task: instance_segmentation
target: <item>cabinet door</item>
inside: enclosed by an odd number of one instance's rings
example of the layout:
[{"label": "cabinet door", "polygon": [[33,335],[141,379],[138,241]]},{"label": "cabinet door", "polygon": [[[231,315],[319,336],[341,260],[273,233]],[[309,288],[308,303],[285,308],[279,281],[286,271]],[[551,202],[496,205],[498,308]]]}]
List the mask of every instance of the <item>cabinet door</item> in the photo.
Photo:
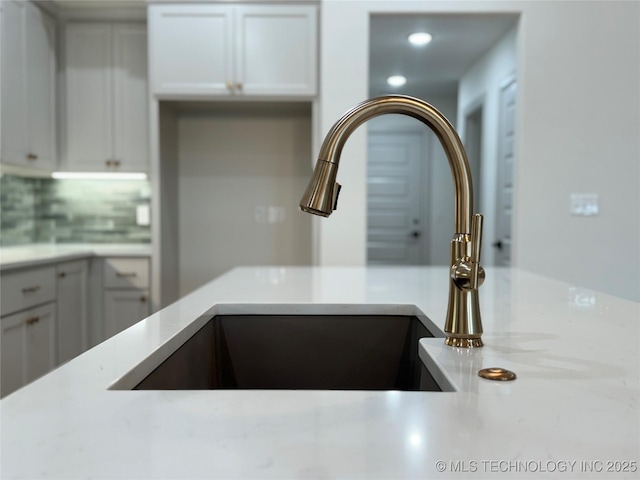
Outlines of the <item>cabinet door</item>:
[{"label": "cabinet door", "polygon": [[55,367],[55,304],[54,302],[5,317],[0,319],[1,329],[1,374],[0,383],[2,390],[0,395],[4,396],[45,374]]},{"label": "cabinet door", "polygon": [[87,347],[87,326],[86,322],[87,310],[87,299],[88,293],[87,289],[88,275],[87,260],[67,262],[58,265],[56,269],[57,275],[57,356],[58,365],[81,354]]},{"label": "cabinet door", "polygon": [[241,6],[236,9],[236,44],[235,48],[236,82],[240,84],[243,93],[247,95],[295,95],[310,96],[316,94],[316,68],[317,30],[316,9],[312,6]]},{"label": "cabinet door", "polygon": [[26,28],[25,33],[27,85],[28,98],[26,103],[28,131],[28,152],[27,157],[33,167],[51,170],[55,169],[55,29],[55,25],[52,19],[33,4],[26,3],[25,18]]},{"label": "cabinet door", "polygon": [[119,171],[148,171],[148,114],[147,69],[147,36],[146,27],[140,23],[114,24],[113,31],[114,63],[114,149],[114,158],[120,162]]},{"label": "cabinet door", "polygon": [[69,23],[66,28],[65,64],[66,70],[66,154],[67,168],[75,170],[88,171],[105,170],[107,161],[112,161],[113,147],[112,83],[111,78],[111,28],[109,24],[93,23]]},{"label": "cabinet door", "polygon": [[110,337],[122,331],[143,319],[149,316],[149,303],[147,290],[106,290],[104,294],[104,310],[105,314],[104,323],[104,335],[105,339]]},{"label": "cabinet door", "polygon": [[13,315],[0,319],[1,329],[1,349],[0,353],[1,359],[1,375],[0,380],[1,396],[4,396],[18,389],[26,383],[26,327],[25,320],[21,314]]},{"label": "cabinet door", "polygon": [[232,69],[232,8],[227,6],[205,5],[150,5],[149,10],[150,60],[151,84],[153,94],[168,96],[175,95],[226,95],[230,93],[229,85],[233,82]]},{"label": "cabinet door", "polygon": [[25,3],[16,1],[4,1],[1,6],[2,10],[2,50],[1,54],[2,68],[1,94],[2,122],[2,146],[1,159],[3,163],[23,165],[26,161],[27,151],[27,122],[25,105],[26,101],[26,74],[24,56],[25,29],[24,16]]}]

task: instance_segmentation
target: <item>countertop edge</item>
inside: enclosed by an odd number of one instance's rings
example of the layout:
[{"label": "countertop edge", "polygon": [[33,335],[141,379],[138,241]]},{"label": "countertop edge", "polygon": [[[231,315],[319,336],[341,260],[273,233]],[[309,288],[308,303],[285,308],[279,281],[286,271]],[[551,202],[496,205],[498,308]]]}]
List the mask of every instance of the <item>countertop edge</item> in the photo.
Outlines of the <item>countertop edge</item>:
[{"label": "countertop edge", "polygon": [[95,257],[150,257],[152,253],[152,244],[34,244],[26,246],[6,247],[0,248],[0,272],[33,267],[55,263]]}]

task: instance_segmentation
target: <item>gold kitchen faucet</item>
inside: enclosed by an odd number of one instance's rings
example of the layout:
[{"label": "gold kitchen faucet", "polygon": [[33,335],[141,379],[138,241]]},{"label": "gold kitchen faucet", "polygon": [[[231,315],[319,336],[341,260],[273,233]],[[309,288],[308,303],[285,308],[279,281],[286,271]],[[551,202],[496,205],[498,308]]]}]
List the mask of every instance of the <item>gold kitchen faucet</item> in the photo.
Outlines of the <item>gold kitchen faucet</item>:
[{"label": "gold kitchen faucet", "polygon": [[384,114],[404,114],[417,119],[429,127],[436,135],[442,144],[450,165],[454,184],[455,204],[454,218],[455,232],[451,241],[451,262],[447,316],[445,324],[446,345],[469,348],[482,346],[482,326],[479,304],[478,289],[485,279],[484,269],[479,264],[480,260],[482,229],[482,214],[473,214],[473,187],[469,163],[462,143],[454,128],[436,108],[424,101],[413,97],[398,95],[387,95],[366,100],[345,113],[334,125],[325,138],[321,148],[312,178],[300,202],[300,210],[327,218],[337,206],[337,200],[341,186],[336,180],[340,156],[344,145],[353,131],[367,120]]}]

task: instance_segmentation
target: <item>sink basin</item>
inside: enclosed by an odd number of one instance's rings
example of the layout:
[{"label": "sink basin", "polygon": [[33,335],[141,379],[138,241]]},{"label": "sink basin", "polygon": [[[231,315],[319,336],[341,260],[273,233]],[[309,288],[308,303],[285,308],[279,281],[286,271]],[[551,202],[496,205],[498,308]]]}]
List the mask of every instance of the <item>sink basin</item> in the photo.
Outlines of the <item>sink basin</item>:
[{"label": "sink basin", "polygon": [[415,307],[407,306],[373,307],[323,306],[322,314],[316,305],[306,309],[302,306],[264,306],[260,308],[238,305],[233,308],[221,308],[204,320],[204,325],[174,350],[142,379],[126,387],[117,383],[111,387],[139,390],[254,389],[372,390],[444,391],[419,357],[419,338],[445,335]]}]

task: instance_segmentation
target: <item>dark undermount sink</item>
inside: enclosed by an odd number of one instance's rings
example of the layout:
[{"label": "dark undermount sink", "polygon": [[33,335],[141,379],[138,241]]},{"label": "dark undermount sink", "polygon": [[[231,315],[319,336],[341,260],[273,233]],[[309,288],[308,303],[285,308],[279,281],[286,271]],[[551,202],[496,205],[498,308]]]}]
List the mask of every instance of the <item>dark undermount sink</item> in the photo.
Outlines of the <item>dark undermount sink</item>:
[{"label": "dark undermount sink", "polygon": [[435,337],[424,324],[428,324],[439,338],[443,334],[423,315],[424,323],[417,315],[381,314],[221,314],[217,312],[200,329],[146,376],[135,383],[134,390],[268,389],[365,390],[443,391],[419,357],[419,338]]}]

